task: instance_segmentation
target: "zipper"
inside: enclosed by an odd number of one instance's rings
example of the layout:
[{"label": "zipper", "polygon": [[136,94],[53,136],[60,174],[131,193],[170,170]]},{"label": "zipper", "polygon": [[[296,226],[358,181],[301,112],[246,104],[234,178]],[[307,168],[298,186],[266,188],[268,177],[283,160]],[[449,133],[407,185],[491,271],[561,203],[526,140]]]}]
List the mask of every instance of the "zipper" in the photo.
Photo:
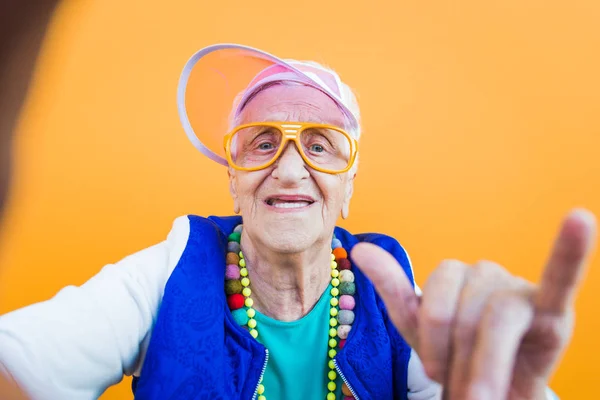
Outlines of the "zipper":
[{"label": "zipper", "polygon": [[356,393],[349,383],[339,367],[335,358],[333,361],[337,371],[340,376],[345,384],[346,384],[348,388],[356,400],[360,400]]},{"label": "zipper", "polygon": [[263,378],[266,368],[269,356],[268,348],[267,350],[265,347],[265,360],[260,374],[259,379],[256,385],[254,393],[251,400],[255,400],[257,397],[258,392],[258,388]]}]

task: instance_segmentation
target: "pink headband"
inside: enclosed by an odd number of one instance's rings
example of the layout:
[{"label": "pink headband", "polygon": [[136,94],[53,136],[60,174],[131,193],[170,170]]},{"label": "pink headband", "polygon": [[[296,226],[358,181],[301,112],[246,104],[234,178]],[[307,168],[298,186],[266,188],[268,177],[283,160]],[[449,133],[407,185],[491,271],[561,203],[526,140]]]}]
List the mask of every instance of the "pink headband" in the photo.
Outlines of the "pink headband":
[{"label": "pink headband", "polygon": [[[257,91],[268,83],[286,81],[290,81],[300,83],[317,89],[327,95],[339,104],[338,98],[341,98],[341,93],[339,85],[339,78],[328,71],[308,64],[290,60],[289,63],[307,75],[301,75],[283,65],[277,64],[271,66],[263,70],[256,76],[252,80],[235,106],[234,116],[238,116],[248,102]],[[356,119],[352,114],[348,120],[352,126]],[[340,107],[346,115],[347,111]],[[308,75],[313,79],[308,79]]]}]

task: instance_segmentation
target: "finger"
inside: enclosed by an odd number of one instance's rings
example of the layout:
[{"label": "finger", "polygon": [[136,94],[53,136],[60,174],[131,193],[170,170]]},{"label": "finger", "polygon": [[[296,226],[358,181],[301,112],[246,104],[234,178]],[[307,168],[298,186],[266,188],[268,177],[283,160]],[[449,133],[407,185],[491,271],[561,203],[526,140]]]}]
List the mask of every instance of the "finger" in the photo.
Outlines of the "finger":
[{"label": "finger", "polygon": [[536,299],[536,309],[541,312],[558,313],[564,313],[573,300],[582,277],[585,271],[585,265],[594,243],[596,234],[596,223],[594,215],[585,210],[575,210],[567,216],[560,230],[542,277],[539,290]]},{"label": "finger", "polygon": [[463,285],[469,272],[469,267],[460,261],[448,260],[441,263],[439,267],[431,274],[425,285],[418,315],[419,325],[418,352],[428,377],[444,385],[448,374],[451,357],[451,340],[453,327]]},{"label": "finger", "polygon": [[507,399],[515,362],[522,339],[529,328],[534,315],[533,306],[529,297],[525,294],[514,292],[500,294],[496,292],[489,300],[480,324],[477,330],[477,337],[470,370],[470,377],[466,399],[471,400],[478,400]]},{"label": "finger", "polygon": [[418,327],[417,312],[419,305],[419,299],[403,269],[392,255],[378,246],[368,243],[359,243],[351,250],[351,259],[367,276],[372,282],[386,306],[389,316],[400,333],[412,348],[417,348]]},{"label": "finger", "polygon": [[499,265],[488,261],[482,261],[475,264],[466,281],[459,302],[455,325],[452,334],[452,357],[448,382],[445,389],[451,399],[464,399],[466,395],[467,384],[469,380],[469,368],[475,343],[478,325],[490,296],[496,291],[510,289],[513,284],[511,275]]}]

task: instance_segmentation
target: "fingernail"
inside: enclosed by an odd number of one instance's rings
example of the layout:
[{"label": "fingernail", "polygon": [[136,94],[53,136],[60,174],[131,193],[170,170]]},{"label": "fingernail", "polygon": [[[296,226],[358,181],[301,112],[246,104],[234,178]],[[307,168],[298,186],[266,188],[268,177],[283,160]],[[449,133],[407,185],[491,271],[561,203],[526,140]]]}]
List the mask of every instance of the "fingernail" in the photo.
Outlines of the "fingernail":
[{"label": "fingernail", "polygon": [[571,216],[574,216],[588,225],[593,224],[595,224],[596,220],[595,216],[591,211],[584,208],[576,208],[571,211]]}]

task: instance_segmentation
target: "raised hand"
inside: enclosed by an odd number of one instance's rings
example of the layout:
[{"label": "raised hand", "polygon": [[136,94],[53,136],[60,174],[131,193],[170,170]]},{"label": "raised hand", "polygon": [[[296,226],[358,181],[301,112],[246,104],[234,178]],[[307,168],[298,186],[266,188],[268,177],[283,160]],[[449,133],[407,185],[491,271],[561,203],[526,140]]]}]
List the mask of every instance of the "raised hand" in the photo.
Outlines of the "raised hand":
[{"label": "raised hand", "polygon": [[370,278],[385,304],[396,328],[419,355],[429,377],[444,385],[444,398],[481,400],[492,399],[544,399],[546,386],[560,357],[570,340],[574,322],[573,303],[596,236],[595,216],[584,210],[575,210],[566,217],[558,235],[539,284],[535,285],[513,275],[497,264],[484,260],[471,266],[459,261],[449,260],[442,262],[425,283],[422,296],[418,297],[402,269],[390,254],[375,245],[364,243],[356,245],[351,254],[353,261]]}]

